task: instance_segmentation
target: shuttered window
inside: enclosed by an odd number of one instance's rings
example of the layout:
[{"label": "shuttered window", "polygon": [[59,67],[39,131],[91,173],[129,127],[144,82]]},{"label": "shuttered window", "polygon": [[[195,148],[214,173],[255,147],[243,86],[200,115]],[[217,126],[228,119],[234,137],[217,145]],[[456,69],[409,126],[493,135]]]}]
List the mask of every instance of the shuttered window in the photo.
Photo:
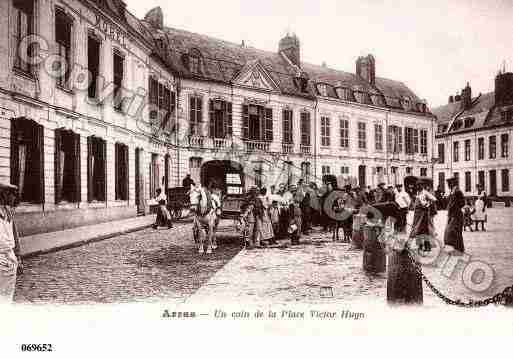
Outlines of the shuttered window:
[{"label": "shuttered window", "polygon": [[106,141],[99,137],[94,136],[90,136],[87,138],[88,152],[88,163],[87,167],[88,179],[88,202],[98,201],[102,202],[106,200]]},{"label": "shuttered window", "polygon": [[66,202],[80,202],[80,135],[70,130],[55,129],[55,166],[54,170],[55,174],[55,203]]},{"label": "shuttered window", "polygon": [[128,188],[129,170],[128,147],[127,145],[120,143],[116,143],[115,146],[115,200],[128,200]]},{"label": "shuttered window", "polygon": [[302,112],[300,116],[301,136],[301,145],[308,146],[312,145],[311,144],[311,128],[310,113],[308,112]]},{"label": "shuttered window", "polygon": [[73,20],[60,9],[58,7],[55,12],[55,34],[57,49],[57,53],[62,60],[58,63],[60,67],[60,75],[57,79],[57,84],[62,87],[69,88],[69,84],[68,81],[71,70],[72,63],[71,58],[71,49],[72,27]]},{"label": "shuttered window", "polygon": [[292,144],[293,142],[293,114],[292,110],[286,109],[282,111],[283,131],[283,143],[288,144]]},{"label": "shuttered window", "polygon": [[[209,100],[209,136],[212,138],[218,138],[222,139],[232,135],[232,130],[233,126],[232,121],[232,106],[231,102],[227,102],[222,100]],[[249,120],[248,116],[243,116],[243,122],[247,122],[249,125]],[[247,138],[248,134],[244,135],[244,128],[243,130],[243,138]],[[246,132],[249,132],[249,127],[248,127]]]},{"label": "shuttered window", "polygon": [[321,145],[324,146],[330,146],[330,118],[328,117],[322,116],[321,119]]},{"label": "shuttered window", "polygon": [[32,70],[31,65],[24,60],[28,55],[29,59],[32,55],[33,47],[29,47],[26,54],[21,54],[21,44],[24,38],[33,33],[34,19],[34,1],[30,0],[13,0],[13,18],[12,33],[14,41],[13,41],[15,48],[14,67],[26,73],[30,73]]},{"label": "shuttered window", "polygon": [[340,119],[340,147],[346,149],[349,147],[349,121],[346,119]]},{"label": "shuttered window", "polygon": [[243,118],[242,129],[243,139],[247,140],[251,140],[271,142],[273,141],[273,116],[272,109],[256,105],[242,105],[243,109]]},{"label": "shuttered window", "polygon": [[193,95],[189,96],[189,107],[190,135],[202,135],[201,131],[202,115],[202,97]]},{"label": "shuttered window", "polygon": [[11,120],[11,152],[10,163],[11,183],[17,186],[21,202],[34,203],[44,203],[44,148],[43,144],[44,136],[44,127],[31,120],[21,118]]}]

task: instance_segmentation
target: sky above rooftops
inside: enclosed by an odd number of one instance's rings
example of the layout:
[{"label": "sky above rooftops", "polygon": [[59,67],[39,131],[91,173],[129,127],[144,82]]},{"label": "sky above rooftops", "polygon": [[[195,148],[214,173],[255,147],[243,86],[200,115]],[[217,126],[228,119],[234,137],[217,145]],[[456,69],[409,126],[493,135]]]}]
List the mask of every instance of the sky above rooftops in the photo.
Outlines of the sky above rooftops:
[{"label": "sky above rooftops", "polygon": [[195,0],[124,0],[132,13],[141,19],[152,7],[159,6],[164,10],[164,25],[207,35],[237,43],[245,40],[245,45],[276,52],[279,40],[287,31],[296,33],[301,41],[302,61],[318,64],[325,62],[329,67],[354,73],[356,57],[372,53],[376,60],[376,76],[403,82],[421,98],[425,98],[431,108],[446,104],[448,96],[460,91],[469,80],[474,94],[493,91],[494,76],[505,60],[507,71],[513,71],[513,26],[513,5],[510,0],[422,0],[337,0],[219,0],[215,1]]}]

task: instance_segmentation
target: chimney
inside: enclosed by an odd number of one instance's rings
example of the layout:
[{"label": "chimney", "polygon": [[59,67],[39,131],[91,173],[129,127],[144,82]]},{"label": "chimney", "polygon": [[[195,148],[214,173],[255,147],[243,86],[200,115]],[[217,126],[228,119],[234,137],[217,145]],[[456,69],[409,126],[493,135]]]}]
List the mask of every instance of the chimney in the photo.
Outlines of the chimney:
[{"label": "chimney", "polygon": [[284,54],[295,66],[301,67],[300,50],[300,42],[297,36],[294,34],[292,35],[288,34],[279,41],[279,52]]},{"label": "chimney", "polygon": [[448,101],[448,103],[453,103],[454,101],[454,96],[452,95],[450,95]]},{"label": "chimney", "polygon": [[154,28],[159,29],[163,29],[163,13],[161,8],[160,7],[156,7],[152,9],[145,15],[144,20],[151,24]]},{"label": "chimney", "polygon": [[509,72],[501,72],[496,76],[495,81],[495,105],[498,106],[513,105],[513,73]]},{"label": "chimney", "polygon": [[462,90],[461,95],[461,104],[460,106],[461,110],[466,110],[470,108],[472,103],[472,97],[471,88],[468,82],[467,83],[466,87]]},{"label": "chimney", "polygon": [[375,60],[373,56],[369,54],[365,57],[361,56],[356,60],[356,74],[361,78],[370,84],[375,86]]}]

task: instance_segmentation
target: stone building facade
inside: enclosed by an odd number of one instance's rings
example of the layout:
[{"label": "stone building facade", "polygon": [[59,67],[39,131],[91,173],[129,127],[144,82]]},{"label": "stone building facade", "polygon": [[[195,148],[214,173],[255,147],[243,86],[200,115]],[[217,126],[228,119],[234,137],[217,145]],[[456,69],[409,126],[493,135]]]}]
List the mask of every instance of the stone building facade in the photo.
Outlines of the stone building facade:
[{"label": "stone building facade", "polygon": [[435,151],[434,155],[437,159],[434,169],[434,177],[441,189],[446,190],[445,182],[448,177],[459,176],[460,187],[466,196],[475,196],[477,192],[477,187],[479,183],[492,198],[510,203],[513,193],[511,185],[513,166],[510,150],[512,145],[513,115],[513,74],[502,71],[495,77],[495,91],[488,93],[472,96],[472,90],[469,84],[458,95],[450,96],[448,104],[432,110],[437,118],[437,131],[435,135]]},{"label": "stone building facade", "polygon": [[[357,59],[354,74],[302,62],[300,40],[294,34],[279,39],[277,51],[265,51],[163,26],[163,12],[158,8],[151,10],[142,20],[133,16],[121,0],[5,0],[0,5],[0,179],[19,185],[22,201],[18,213],[22,236],[133,216],[148,212],[147,203],[157,188],[179,187],[183,177],[189,172],[195,181],[207,185],[212,181],[221,182],[227,192],[240,193],[250,186],[295,182],[300,178],[319,183],[323,174],[331,173],[362,185],[376,186],[378,182],[398,183],[408,174],[432,176],[431,160],[434,117],[423,102],[403,83],[379,77],[377,63],[371,55]],[[240,173],[241,184],[231,176]]]}]

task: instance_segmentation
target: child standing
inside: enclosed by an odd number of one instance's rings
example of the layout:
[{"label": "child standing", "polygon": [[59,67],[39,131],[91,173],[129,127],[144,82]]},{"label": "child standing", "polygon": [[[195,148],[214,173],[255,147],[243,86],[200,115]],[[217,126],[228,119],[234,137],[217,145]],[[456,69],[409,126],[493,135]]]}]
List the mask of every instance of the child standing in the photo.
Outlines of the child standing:
[{"label": "child standing", "polygon": [[289,215],[290,215],[288,232],[290,236],[291,242],[294,245],[299,244],[301,233],[301,226],[302,222],[300,204],[298,201],[295,201],[289,205]]},{"label": "child standing", "polygon": [[473,223],[472,216],[475,212],[475,208],[474,208],[470,199],[468,199],[465,205],[462,209],[464,217],[463,229],[464,231],[468,228],[471,232],[473,232],[472,225]]}]

